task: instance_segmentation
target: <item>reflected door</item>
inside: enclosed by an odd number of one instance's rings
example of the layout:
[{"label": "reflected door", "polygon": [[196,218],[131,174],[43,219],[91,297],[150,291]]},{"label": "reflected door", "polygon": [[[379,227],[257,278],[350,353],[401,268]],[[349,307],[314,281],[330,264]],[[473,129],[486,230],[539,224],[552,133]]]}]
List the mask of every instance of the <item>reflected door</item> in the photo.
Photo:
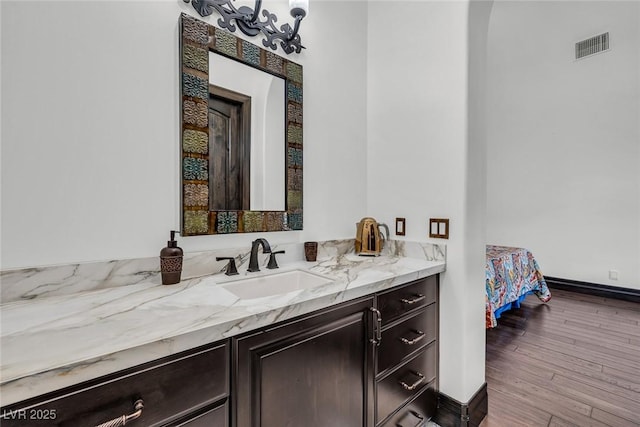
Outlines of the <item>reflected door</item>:
[{"label": "reflected door", "polygon": [[210,158],[209,171],[210,193],[210,210],[250,210],[250,164],[250,97],[228,91],[211,89],[209,103],[209,138]]}]

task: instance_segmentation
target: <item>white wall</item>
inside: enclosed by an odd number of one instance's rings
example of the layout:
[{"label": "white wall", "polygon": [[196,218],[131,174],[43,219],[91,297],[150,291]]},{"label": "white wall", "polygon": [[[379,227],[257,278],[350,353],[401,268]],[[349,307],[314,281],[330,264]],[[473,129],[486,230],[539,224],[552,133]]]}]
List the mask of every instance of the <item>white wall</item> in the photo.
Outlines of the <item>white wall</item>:
[{"label": "white wall", "polygon": [[364,216],[366,200],[366,163],[362,161],[367,148],[366,118],[367,110],[367,64],[366,60],[367,44],[366,1],[345,0],[341,1],[310,1],[309,19],[314,18],[314,24],[306,26],[303,20],[303,43],[308,49],[304,63],[304,122],[305,135],[304,158],[304,240],[323,240],[355,237],[356,223]]},{"label": "white wall", "polygon": [[[467,402],[484,382],[484,167],[482,142],[472,146],[468,136],[469,91],[468,34],[469,4],[465,2],[376,1],[369,4],[368,97],[368,172],[367,213],[393,226],[395,217],[406,217],[406,239],[425,241],[428,235],[427,224],[430,217],[450,217],[450,240],[438,242],[447,244],[447,271],[441,276],[440,337],[440,387],[442,392],[462,402]],[[470,166],[472,154],[481,156],[477,163]],[[486,13],[484,31],[486,35]]]},{"label": "white wall", "polygon": [[[490,24],[487,85],[488,183],[487,235],[490,243],[528,247],[535,254],[545,275],[569,279],[640,289],[640,3],[636,1],[512,1],[495,2]],[[611,51],[581,60],[574,60],[574,43],[606,31],[610,31]],[[619,270],[619,280],[613,281],[608,279],[609,270]]]},{"label": "white wall", "polygon": [[[199,18],[191,6],[181,1],[151,1],[131,2],[1,1],[2,23],[2,196],[2,269],[102,260],[156,256],[168,238],[168,231],[179,226],[179,186],[178,15],[184,11]],[[366,21],[350,19],[367,13],[363,2],[328,3],[315,1],[302,26],[302,40],[307,50],[293,58],[304,66],[304,113],[305,223],[303,232],[263,233],[273,243],[288,243],[311,239],[351,237],[365,205],[366,164],[357,161],[366,149]],[[187,251],[249,246],[255,234],[185,237],[178,242]],[[284,21],[291,21],[286,0],[267,7]],[[327,21],[341,29],[338,33],[325,31]],[[208,22],[215,23],[216,17],[209,17]],[[345,13],[335,14],[336,7]]]}]

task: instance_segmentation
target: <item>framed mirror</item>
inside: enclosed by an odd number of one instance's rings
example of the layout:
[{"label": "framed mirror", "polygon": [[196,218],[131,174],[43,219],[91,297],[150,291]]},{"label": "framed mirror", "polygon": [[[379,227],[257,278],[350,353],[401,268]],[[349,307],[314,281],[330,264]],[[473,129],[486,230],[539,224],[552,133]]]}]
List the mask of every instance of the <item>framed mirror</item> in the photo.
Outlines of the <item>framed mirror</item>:
[{"label": "framed mirror", "polygon": [[184,13],[180,16],[181,136],[181,232],[182,236],[275,231],[302,230],[303,222],[302,196],[303,94],[302,66]]}]

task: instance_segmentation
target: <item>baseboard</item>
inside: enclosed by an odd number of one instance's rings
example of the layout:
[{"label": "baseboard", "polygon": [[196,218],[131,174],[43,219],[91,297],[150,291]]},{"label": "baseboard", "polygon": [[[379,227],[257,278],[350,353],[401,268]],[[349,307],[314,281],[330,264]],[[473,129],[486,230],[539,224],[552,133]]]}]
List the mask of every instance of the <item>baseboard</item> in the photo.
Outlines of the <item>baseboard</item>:
[{"label": "baseboard", "polygon": [[473,396],[468,403],[462,403],[444,394],[439,393],[438,400],[438,406],[434,420],[439,426],[454,427],[478,427],[486,415],[488,410],[488,404],[487,385],[485,382],[478,391]]},{"label": "baseboard", "polygon": [[640,290],[636,289],[625,288],[605,285],[560,278],[545,276],[545,280],[550,288],[554,289],[558,289],[587,294],[609,298],[622,300],[640,303]]}]

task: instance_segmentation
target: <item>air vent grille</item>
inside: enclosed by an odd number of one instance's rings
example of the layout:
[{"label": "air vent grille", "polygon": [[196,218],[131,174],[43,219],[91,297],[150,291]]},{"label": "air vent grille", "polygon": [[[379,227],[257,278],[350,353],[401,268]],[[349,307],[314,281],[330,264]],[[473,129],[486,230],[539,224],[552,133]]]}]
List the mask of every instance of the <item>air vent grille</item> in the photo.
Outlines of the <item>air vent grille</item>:
[{"label": "air vent grille", "polygon": [[576,59],[584,58],[584,57],[608,50],[609,50],[609,33],[607,32],[602,34],[601,34],[579,42],[575,43],[575,53]]}]

